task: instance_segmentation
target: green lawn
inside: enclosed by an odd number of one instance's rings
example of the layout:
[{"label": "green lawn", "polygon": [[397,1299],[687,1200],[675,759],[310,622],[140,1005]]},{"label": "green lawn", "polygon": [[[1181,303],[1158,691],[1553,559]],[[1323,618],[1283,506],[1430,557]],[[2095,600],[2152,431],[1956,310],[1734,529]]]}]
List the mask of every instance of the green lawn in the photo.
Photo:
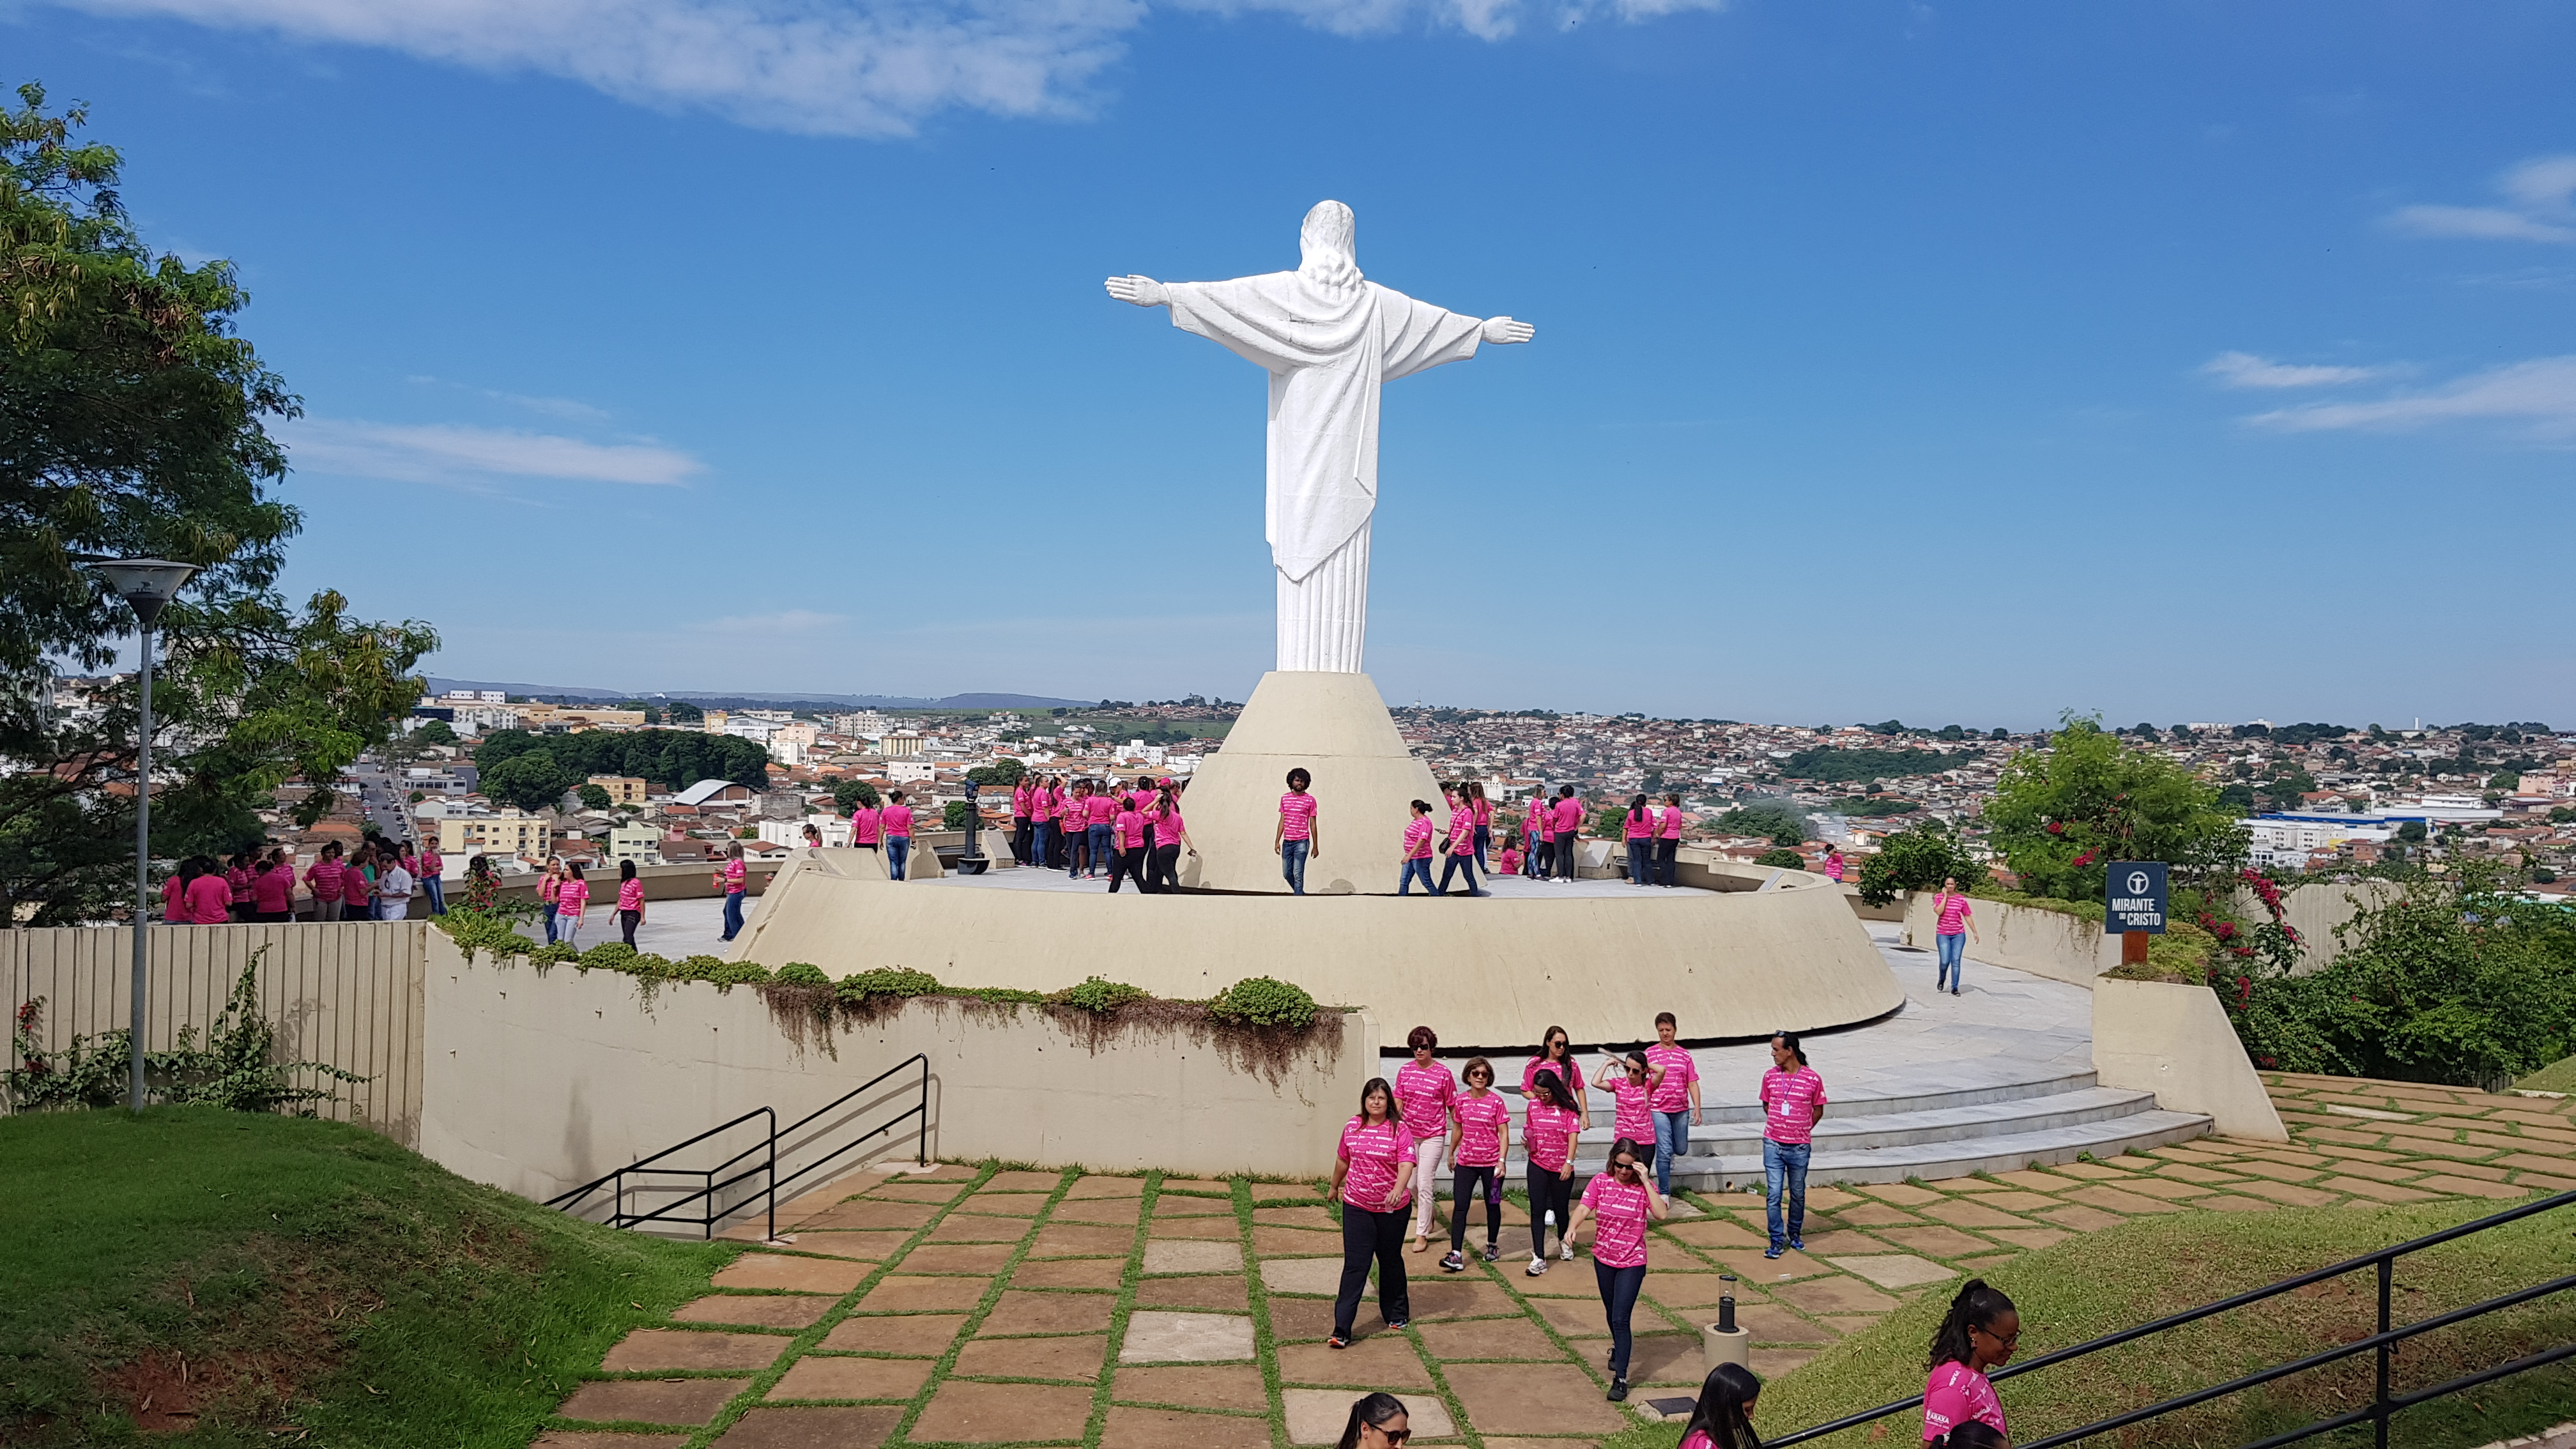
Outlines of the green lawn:
[{"label": "green lawn", "polygon": [[157,1108],[137,1118],[116,1110],[0,1118],[0,1443],[55,1446],[139,1441],[138,1417],[156,1444],[271,1444],[282,1425],[311,1431],[303,1442],[344,1446],[524,1446],[572,1386],[630,1326],[663,1318],[739,1250],[729,1244],[667,1244],[582,1223],[460,1178],[368,1131],[342,1124],[199,1108]]},{"label": "green lawn", "polygon": [[2517,1081],[2514,1085],[2524,1090],[2566,1093],[2576,1093],[2576,1056],[2557,1062]]},{"label": "green lawn", "polygon": [[[2023,1317],[2022,1355],[2040,1354],[2486,1214],[2495,1204],[2451,1202],[2403,1208],[2183,1214],[2134,1221],[2002,1264],[1988,1279],[2014,1297]],[[2375,1277],[2364,1272],[1998,1386],[2017,1441],[2051,1433],[2367,1335],[2375,1329]],[[1926,1345],[1957,1281],[1927,1289],[1869,1329],[1843,1340],[1764,1394],[1757,1426],[1767,1438],[1921,1392]],[[2561,1210],[2401,1260],[2396,1275],[2396,1320],[2402,1324],[2576,1270],[2576,1214]],[[2339,1365],[2197,1407],[2105,1443],[2224,1449],[2366,1403],[2373,1361],[2363,1354]],[[2576,1373],[2563,1364],[2406,1412],[2391,1439],[2415,1449],[2466,1449],[2576,1418]],[[2563,1295],[2414,1339],[2399,1355],[2396,1383],[2402,1393],[2569,1340],[2576,1335],[2576,1302]],[[1877,1441],[1866,1427],[1818,1443],[1911,1442],[1919,1432],[1919,1414],[1889,1419]],[[1621,1435],[1604,1449],[1660,1449],[1679,1438],[1677,1425]],[[2366,1429],[2315,1444],[2366,1444]]]}]

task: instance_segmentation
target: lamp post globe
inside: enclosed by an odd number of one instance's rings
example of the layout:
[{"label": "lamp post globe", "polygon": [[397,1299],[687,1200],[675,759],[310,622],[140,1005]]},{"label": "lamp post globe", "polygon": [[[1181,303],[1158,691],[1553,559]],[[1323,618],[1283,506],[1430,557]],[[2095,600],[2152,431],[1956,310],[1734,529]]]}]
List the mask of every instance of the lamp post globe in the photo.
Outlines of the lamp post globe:
[{"label": "lamp post globe", "polygon": [[194,565],[156,558],[84,560],[133,610],[138,622],[139,663],[138,680],[139,713],[135,783],[137,810],[136,843],[136,897],[132,927],[132,973],[130,997],[130,1108],[138,1112],[143,1109],[148,950],[147,930],[150,911],[149,868],[150,751],[152,736],[152,630],[164,608],[197,570]]}]

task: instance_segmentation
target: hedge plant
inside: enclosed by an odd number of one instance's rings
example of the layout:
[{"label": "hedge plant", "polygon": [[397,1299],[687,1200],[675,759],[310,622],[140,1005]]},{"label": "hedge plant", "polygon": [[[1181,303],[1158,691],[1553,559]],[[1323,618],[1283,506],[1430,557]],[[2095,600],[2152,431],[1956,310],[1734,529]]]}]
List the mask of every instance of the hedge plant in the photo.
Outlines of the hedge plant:
[{"label": "hedge plant", "polygon": [[1241,979],[1209,1002],[1210,1012],[1221,1020],[1256,1026],[1286,1025],[1302,1029],[1314,1020],[1318,1008],[1313,997],[1301,987],[1264,976]]}]

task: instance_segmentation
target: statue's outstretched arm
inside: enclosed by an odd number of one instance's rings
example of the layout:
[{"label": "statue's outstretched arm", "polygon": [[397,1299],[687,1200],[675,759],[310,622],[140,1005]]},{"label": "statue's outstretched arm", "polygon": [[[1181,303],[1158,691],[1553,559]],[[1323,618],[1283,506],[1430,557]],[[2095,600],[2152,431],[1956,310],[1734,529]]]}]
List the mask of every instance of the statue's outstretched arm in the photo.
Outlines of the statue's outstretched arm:
[{"label": "statue's outstretched arm", "polygon": [[[1508,316],[1497,316],[1484,320],[1481,329],[1482,342],[1498,345],[1530,342],[1534,336],[1534,327],[1530,324],[1516,320]],[[1133,281],[1144,279],[1127,279]]]},{"label": "statue's outstretched arm", "polygon": [[1108,278],[1105,283],[1108,294],[1115,299],[1142,307],[1162,306],[1168,304],[1168,296],[1162,284],[1151,278],[1135,275]]}]

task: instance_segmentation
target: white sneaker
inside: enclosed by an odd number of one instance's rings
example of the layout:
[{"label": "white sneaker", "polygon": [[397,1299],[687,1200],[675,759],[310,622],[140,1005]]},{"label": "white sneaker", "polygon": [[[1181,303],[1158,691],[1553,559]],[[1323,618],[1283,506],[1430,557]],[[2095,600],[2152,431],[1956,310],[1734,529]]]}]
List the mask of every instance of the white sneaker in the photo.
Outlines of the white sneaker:
[{"label": "white sneaker", "polygon": [[1569,1240],[1561,1240],[1561,1258],[1566,1261],[1573,1261],[1576,1256],[1575,1249]]},{"label": "white sneaker", "polygon": [[1544,1275],[1548,1268],[1547,1260],[1542,1256],[1533,1255],[1526,1272],[1527,1276],[1535,1277]]}]

